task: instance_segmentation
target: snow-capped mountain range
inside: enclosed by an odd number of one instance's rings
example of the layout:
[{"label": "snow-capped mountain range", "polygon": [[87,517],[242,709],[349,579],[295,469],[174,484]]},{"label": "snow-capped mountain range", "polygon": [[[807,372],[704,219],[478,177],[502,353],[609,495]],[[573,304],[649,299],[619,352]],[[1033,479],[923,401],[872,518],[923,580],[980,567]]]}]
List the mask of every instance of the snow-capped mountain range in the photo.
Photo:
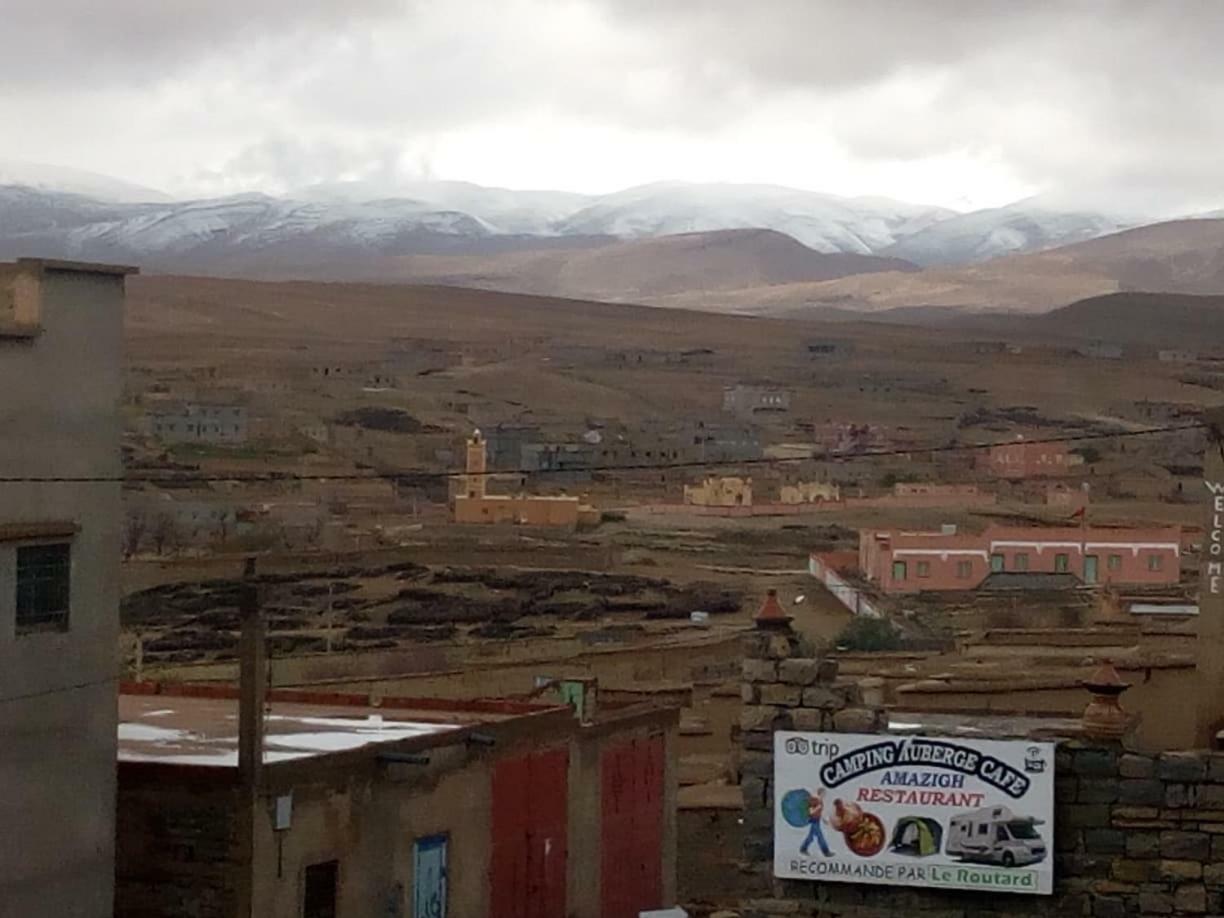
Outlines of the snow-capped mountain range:
[{"label": "snow-capped mountain range", "polygon": [[424,254],[479,254],[513,249],[586,247],[611,241],[730,229],[763,228],[785,233],[816,252],[895,256],[920,265],[963,264],[1095,238],[1146,221],[1056,208],[1037,199],[968,214],[881,198],[849,198],[769,185],[658,183],[597,196],[551,191],[515,191],[460,182],[418,181],[387,187],[357,181],[315,185],[284,196],[246,194],[212,199],[173,201],[152,190],[89,173],[0,162],[0,258],[38,254],[87,260],[131,261],[154,268],[220,270],[242,259],[295,259]]}]

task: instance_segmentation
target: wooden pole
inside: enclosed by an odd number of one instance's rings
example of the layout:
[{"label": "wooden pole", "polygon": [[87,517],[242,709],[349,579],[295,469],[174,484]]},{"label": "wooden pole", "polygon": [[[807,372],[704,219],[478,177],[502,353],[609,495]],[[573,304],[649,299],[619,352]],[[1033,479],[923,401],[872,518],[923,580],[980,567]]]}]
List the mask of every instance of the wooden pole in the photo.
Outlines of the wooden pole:
[{"label": "wooden pole", "polygon": [[1207,515],[1200,562],[1201,572],[1198,625],[1197,670],[1198,681],[1196,731],[1196,746],[1215,748],[1217,734],[1224,725],[1224,407],[1204,412],[1203,420],[1207,427],[1207,444],[1204,456],[1204,474],[1207,505]]},{"label": "wooden pole", "polygon": [[254,556],[246,559],[241,607],[238,765],[242,805],[238,814],[240,837],[238,900],[240,918],[255,918],[254,875],[256,855],[256,823],[262,773],[264,715],[267,687],[267,667],[265,629],[260,607],[258,588],[255,582],[256,562]]},{"label": "wooden pole", "polygon": [[261,613],[257,586],[253,581],[255,574],[255,558],[247,558],[245,570],[241,609],[239,712],[239,771],[245,785],[257,785],[262,765],[264,707],[266,699],[267,667],[265,628]]}]

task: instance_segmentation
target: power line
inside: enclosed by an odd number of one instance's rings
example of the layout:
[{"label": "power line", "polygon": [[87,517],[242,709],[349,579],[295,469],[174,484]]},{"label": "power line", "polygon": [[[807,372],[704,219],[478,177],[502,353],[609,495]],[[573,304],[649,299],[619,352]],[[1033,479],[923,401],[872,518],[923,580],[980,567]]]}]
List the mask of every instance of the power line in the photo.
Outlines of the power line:
[{"label": "power line", "polygon": [[1025,440],[1010,439],[976,444],[952,444],[881,449],[847,453],[827,452],[805,456],[715,460],[690,460],[659,463],[600,464],[554,469],[487,470],[477,473],[420,469],[405,469],[383,472],[320,474],[306,474],[293,472],[237,473],[230,474],[169,472],[155,475],[89,476],[0,476],[0,484],[33,484],[56,483],[79,484],[110,483],[181,484],[221,482],[249,484],[312,481],[443,481],[460,477],[523,477],[572,474],[709,469],[772,466],[809,462],[846,462],[923,454],[936,454],[985,450],[1020,444],[1036,445],[1101,441],[1207,429],[1206,424],[1196,423],[1149,428],[1133,431],[1072,434]]},{"label": "power line", "polygon": [[113,684],[119,681],[116,676],[103,679],[95,680],[68,685],[45,690],[7,697],[0,697],[0,704],[4,704],[50,696],[97,686]]}]

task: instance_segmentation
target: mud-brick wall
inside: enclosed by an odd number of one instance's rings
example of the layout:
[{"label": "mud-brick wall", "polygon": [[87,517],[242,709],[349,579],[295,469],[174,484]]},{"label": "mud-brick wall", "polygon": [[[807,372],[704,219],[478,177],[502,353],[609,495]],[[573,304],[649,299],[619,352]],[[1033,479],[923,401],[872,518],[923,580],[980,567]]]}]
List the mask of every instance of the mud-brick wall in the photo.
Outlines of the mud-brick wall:
[{"label": "mud-brick wall", "polygon": [[237,893],[241,866],[239,829],[234,814],[238,811],[239,799],[234,788],[203,786],[191,789],[172,783],[161,787],[154,772],[144,776],[139,767],[121,766],[117,812],[115,918],[146,918],[172,915],[187,918],[233,918],[238,909]]},{"label": "mud-brick wall", "polygon": [[1071,738],[1059,743],[1056,759],[1055,895],[1027,897],[957,891],[777,880],[772,878],[773,789],[773,731],[788,729],[871,733],[885,728],[883,712],[865,705],[854,683],[840,680],[834,660],[802,657],[798,638],[786,627],[757,631],[747,636],[743,663],[740,779],[744,800],[743,899],[739,913],[743,917],[912,915],[945,918],[1031,914],[1117,918],[1133,915],[1199,915],[1224,913],[1224,754],[1178,752],[1150,755],[1129,750],[1122,745]]}]

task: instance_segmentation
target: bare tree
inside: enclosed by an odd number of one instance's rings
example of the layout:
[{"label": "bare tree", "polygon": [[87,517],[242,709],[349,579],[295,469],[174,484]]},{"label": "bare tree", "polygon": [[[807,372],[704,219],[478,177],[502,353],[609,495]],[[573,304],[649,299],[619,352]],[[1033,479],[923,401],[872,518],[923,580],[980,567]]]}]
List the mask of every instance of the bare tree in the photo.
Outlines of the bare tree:
[{"label": "bare tree", "polygon": [[180,534],[176,523],[172,515],[165,513],[157,515],[152,527],[151,536],[156,552],[159,556],[165,554],[167,549],[172,549],[179,544]]},{"label": "bare tree", "polygon": [[149,520],[147,514],[142,510],[130,510],[126,516],[123,540],[123,554],[125,559],[129,559],[139,551],[149,527]]}]

